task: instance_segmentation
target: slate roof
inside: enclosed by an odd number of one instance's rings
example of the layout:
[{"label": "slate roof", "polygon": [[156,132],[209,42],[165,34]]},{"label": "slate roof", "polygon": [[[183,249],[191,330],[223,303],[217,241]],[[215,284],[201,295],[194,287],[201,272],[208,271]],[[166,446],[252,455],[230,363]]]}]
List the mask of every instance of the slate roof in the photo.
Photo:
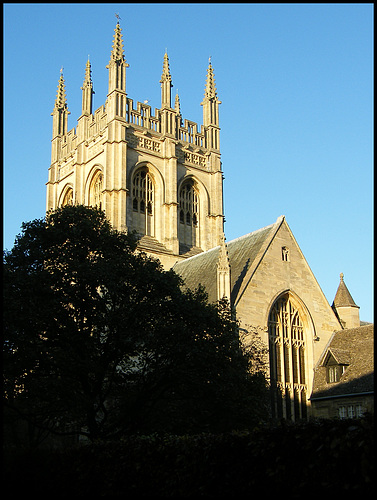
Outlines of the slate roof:
[{"label": "slate roof", "polygon": [[[275,223],[233,240],[226,243],[230,265],[231,287],[231,300],[234,301],[239,292],[244,279],[250,270],[259,263],[260,259],[271,240],[284,219],[284,216],[280,216]],[[187,288],[194,289],[201,283],[207,290],[209,301],[213,302],[217,300],[217,264],[219,259],[220,249],[220,244],[219,246],[175,264],[173,269],[176,273],[181,275]]]},{"label": "slate roof", "polygon": [[[342,330],[335,332],[318,365],[315,370],[314,375],[313,389],[311,399],[315,399],[325,397],[337,397],[346,395],[370,392],[374,392],[374,324],[369,324],[355,328]],[[345,371],[338,382],[332,383],[327,383],[327,368],[325,364],[328,357],[329,353],[333,356],[338,363],[347,365]]]}]

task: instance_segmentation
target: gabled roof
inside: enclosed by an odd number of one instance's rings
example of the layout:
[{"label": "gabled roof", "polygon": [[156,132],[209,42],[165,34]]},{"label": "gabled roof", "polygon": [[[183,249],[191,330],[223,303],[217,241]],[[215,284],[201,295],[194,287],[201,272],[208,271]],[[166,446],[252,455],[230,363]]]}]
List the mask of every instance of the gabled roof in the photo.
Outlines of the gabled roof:
[{"label": "gabled roof", "polygon": [[332,347],[328,349],[328,355],[324,364],[323,363],[324,366],[328,364],[329,357],[332,356],[335,362],[340,365],[349,365],[350,363],[351,355],[349,350],[345,349],[341,349],[333,347]]},{"label": "gabled roof", "polygon": [[[374,392],[374,324],[370,324],[350,329],[346,329],[335,332],[331,341],[323,354],[321,363],[317,367],[314,374],[313,391],[311,399],[327,397],[337,397],[352,394],[370,392]],[[348,366],[338,382],[332,383],[328,383],[326,374],[329,355],[332,355],[339,364],[344,364]]]},{"label": "gabled roof", "polygon": [[[227,243],[227,248],[230,265],[231,287],[231,300],[234,302],[241,289],[242,284],[248,280],[259,263],[264,253],[276,232],[284,220],[284,216],[280,216],[275,223],[233,240]],[[210,302],[217,300],[217,265],[220,253],[220,245],[207,251],[175,264],[173,269],[176,273],[181,275],[187,288],[194,289],[200,284],[205,286],[208,296]]]}]

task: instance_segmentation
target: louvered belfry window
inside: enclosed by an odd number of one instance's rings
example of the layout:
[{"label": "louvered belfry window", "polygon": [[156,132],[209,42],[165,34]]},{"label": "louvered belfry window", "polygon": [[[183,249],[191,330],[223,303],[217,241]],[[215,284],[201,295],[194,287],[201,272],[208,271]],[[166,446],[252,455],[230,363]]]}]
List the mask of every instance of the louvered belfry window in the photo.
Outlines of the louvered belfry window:
[{"label": "louvered belfry window", "polygon": [[306,371],[306,351],[304,329],[300,315],[292,300],[290,294],[286,293],[275,301],[270,311],[268,323],[269,336],[270,370],[272,405],[273,417],[291,420],[306,419],[307,415],[306,399],[307,395]]}]

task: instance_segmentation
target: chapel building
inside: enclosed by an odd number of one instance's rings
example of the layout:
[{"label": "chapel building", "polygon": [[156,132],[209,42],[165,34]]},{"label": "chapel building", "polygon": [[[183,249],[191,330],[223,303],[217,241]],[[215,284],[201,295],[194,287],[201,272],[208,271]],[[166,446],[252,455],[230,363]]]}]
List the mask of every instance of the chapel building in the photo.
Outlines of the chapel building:
[{"label": "chapel building", "polygon": [[[61,72],[53,113],[52,155],[47,185],[47,211],[72,203],[103,208],[114,228],[123,231],[136,231],[140,237],[138,248],[159,260],[166,269],[172,268],[184,278],[185,286],[195,289],[199,284],[205,285],[210,302],[227,297],[236,313],[243,341],[247,344],[257,334],[268,349],[268,375],[272,390],[272,417],[293,420],[306,419],[315,413],[315,405],[311,404],[314,378],[329,361],[329,346],[340,338],[351,327],[356,335],[360,326],[359,311],[346,286],[342,275],[334,303],[330,306],[292,233],[283,215],[270,225],[228,242],[224,239],[223,178],[220,153],[219,104],[211,61],[208,66],[203,101],[203,126],[182,118],[178,93],[173,104],[171,96],[172,84],[168,55],[164,54],[161,79],[161,107],[154,112],[147,103],[134,102],[126,93],[126,72],[129,66],[125,58],[121,27],[117,22],[108,67],[110,75],[106,103],[93,112],[92,107],[93,87],[90,62],[86,64],[82,93],[82,110],[76,129],[68,130],[68,111],[63,74]],[[373,366],[368,362],[363,371],[373,372]],[[324,384],[332,384],[330,379],[321,379]],[[331,414],[337,411],[336,400]],[[358,364],[359,357],[350,357]],[[359,414],[364,410],[360,402]]]}]

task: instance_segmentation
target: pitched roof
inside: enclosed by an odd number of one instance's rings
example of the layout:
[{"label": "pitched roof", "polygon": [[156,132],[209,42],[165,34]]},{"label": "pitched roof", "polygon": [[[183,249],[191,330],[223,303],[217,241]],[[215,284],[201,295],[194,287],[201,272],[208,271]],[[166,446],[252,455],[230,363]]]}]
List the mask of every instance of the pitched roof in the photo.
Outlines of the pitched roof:
[{"label": "pitched roof", "polygon": [[333,306],[338,307],[358,307],[355,303],[344,281],[344,276],[342,272],[340,275],[340,282],[333,302]]},{"label": "pitched roof", "polygon": [[[242,283],[258,264],[262,255],[284,219],[284,216],[280,216],[275,223],[233,240],[226,244],[230,263],[231,287],[231,300],[234,301],[240,291]],[[217,301],[217,265],[220,253],[220,245],[205,252],[199,254],[180,262],[176,263],[173,268],[176,273],[181,275],[187,288],[194,289],[201,283],[207,290],[209,301]]]},{"label": "pitched roof", "polygon": [[[323,355],[320,364],[316,368],[314,374],[313,390],[311,399],[326,397],[334,397],[345,395],[367,392],[373,392],[374,388],[374,324],[370,324],[350,329],[346,329],[335,332],[331,341]],[[339,364],[348,365],[343,374],[338,382],[332,383],[327,383],[327,370],[326,363],[330,353]]]}]

